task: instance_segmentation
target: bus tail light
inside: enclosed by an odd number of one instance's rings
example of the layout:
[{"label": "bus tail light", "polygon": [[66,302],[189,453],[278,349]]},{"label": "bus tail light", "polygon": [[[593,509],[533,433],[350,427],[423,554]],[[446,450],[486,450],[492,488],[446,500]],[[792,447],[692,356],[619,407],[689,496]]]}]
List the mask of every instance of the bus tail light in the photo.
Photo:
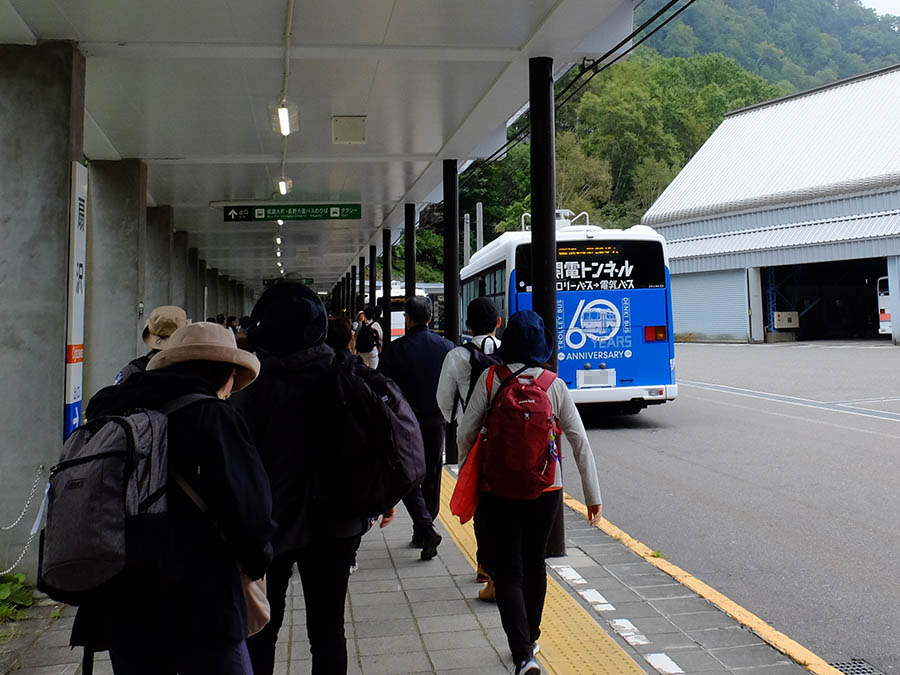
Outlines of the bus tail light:
[{"label": "bus tail light", "polygon": [[667,330],[666,326],[644,326],[645,342],[662,341],[667,341]]}]

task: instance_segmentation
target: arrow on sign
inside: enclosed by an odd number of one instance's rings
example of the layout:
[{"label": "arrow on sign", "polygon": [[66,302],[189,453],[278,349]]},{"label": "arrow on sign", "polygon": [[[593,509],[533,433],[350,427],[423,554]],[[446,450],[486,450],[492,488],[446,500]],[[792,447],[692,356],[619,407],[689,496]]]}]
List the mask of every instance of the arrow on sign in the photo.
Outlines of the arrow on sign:
[{"label": "arrow on sign", "polygon": [[231,209],[228,213],[228,215],[232,218],[234,218],[237,214],[237,212],[233,209]]}]

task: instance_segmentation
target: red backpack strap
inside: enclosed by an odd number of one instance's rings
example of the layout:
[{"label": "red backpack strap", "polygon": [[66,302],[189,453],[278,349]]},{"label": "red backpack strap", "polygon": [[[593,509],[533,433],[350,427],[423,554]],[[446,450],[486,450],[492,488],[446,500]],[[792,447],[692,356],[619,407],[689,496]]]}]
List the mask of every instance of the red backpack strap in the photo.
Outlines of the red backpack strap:
[{"label": "red backpack strap", "polygon": [[534,380],[535,384],[546,392],[548,391],[550,387],[557,377],[556,373],[549,370],[543,370],[541,374],[536,378]]}]

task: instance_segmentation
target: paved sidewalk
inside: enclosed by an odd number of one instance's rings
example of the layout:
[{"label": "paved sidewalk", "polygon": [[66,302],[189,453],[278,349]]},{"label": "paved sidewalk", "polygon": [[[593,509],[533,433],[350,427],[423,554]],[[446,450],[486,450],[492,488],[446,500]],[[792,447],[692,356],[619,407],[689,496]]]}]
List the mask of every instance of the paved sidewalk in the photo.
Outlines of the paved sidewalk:
[{"label": "paved sidewalk", "polygon": [[[438,528],[445,538],[434,561],[421,562],[418,550],[410,548],[411,522],[401,506],[394,523],[384,529],[374,528],[363,539],[358,558],[359,569],[351,578],[346,611],[349,669],[352,675],[395,675],[421,673],[501,675],[513,669],[496,606],[474,599],[479,588],[470,563],[442,525]],[[566,507],[568,557],[550,560],[553,578],[603,627],[644,672],[650,675],[685,673],[709,675],[802,675],[808,672],[681,584],[632,553],[627,547],[585,522],[578,513]],[[53,622],[20,657],[15,675],[79,675],[81,653],[66,647],[74,609],[66,607],[62,617]],[[294,576],[276,655],[278,675],[310,674],[311,663],[306,634],[306,617],[299,578]],[[96,675],[111,675],[107,654],[97,654]],[[569,675],[551,664],[547,672]],[[544,632],[554,629],[546,615]],[[578,636],[570,636],[574,649],[578,648]]]}]

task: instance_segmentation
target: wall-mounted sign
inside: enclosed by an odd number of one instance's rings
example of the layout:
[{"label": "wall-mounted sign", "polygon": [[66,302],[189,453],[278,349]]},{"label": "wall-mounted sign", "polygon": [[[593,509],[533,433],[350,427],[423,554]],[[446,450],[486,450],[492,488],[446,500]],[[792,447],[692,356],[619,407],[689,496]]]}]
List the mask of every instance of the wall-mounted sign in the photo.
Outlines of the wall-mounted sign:
[{"label": "wall-mounted sign", "polygon": [[289,220],[298,221],[321,220],[350,220],[361,219],[361,204],[283,204],[275,206],[231,206],[223,208],[225,222],[240,222]]},{"label": "wall-mounted sign", "polygon": [[69,245],[66,365],[66,387],[64,403],[64,433],[66,437],[82,423],[82,396],[83,374],[85,286],[86,264],[86,215],[88,172],[86,167],[80,162],[73,162],[71,175]]}]

